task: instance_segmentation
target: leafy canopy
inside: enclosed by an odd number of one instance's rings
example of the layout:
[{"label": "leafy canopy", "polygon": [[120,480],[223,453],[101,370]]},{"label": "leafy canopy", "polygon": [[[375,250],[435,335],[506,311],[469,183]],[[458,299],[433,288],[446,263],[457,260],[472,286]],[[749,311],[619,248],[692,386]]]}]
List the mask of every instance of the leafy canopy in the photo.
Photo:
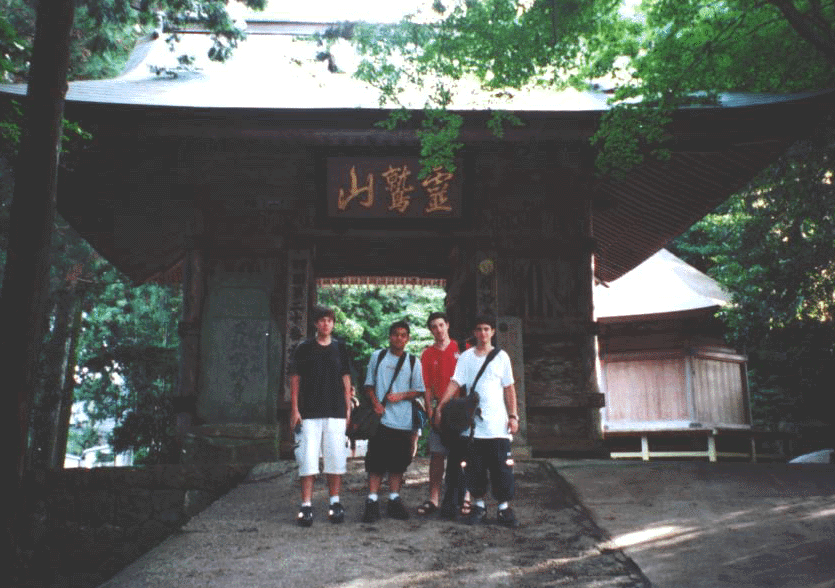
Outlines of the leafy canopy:
[{"label": "leafy canopy", "polygon": [[408,352],[419,356],[423,349],[433,342],[433,338],[426,325],[426,319],[431,312],[444,309],[445,291],[439,288],[425,287],[401,287],[330,286],[317,289],[318,302],[334,309],[336,317],[334,331],[337,336],[345,341],[350,353],[360,384],[364,381],[364,372],[373,351],[388,346],[388,328],[394,321],[405,320],[410,326],[410,340],[406,348]]},{"label": "leafy canopy", "polygon": [[[639,163],[649,152],[662,156],[663,128],[675,107],[696,102],[713,103],[721,91],[794,92],[831,87],[835,81],[835,3],[782,0],[645,0],[638,5],[617,0],[455,0],[448,5],[435,1],[433,18],[422,15],[395,25],[355,27],[353,41],[365,57],[356,75],[379,88],[383,98],[396,101],[407,92],[422,87],[428,108],[445,109],[463,80],[470,79],[497,96],[532,87],[603,89],[611,92],[612,107],[595,139],[602,155],[598,162],[601,173],[617,172]],[[455,141],[456,135],[451,121],[443,129]]]}]

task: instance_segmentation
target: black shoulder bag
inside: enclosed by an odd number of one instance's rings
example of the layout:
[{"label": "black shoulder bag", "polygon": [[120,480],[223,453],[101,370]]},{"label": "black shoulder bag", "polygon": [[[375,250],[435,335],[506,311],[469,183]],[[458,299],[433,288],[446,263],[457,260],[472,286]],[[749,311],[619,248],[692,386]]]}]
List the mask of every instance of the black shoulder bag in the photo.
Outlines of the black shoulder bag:
[{"label": "black shoulder bag", "polygon": [[[377,414],[371,401],[368,401],[352,411],[346,434],[350,440],[366,440],[372,438],[376,432],[380,422],[382,415]],[[391,381],[381,403],[385,407],[388,395],[390,392],[394,382],[397,378],[404,362],[407,354],[403,353],[398,361]],[[377,364],[375,367],[374,392],[376,395],[376,384],[380,366],[386,354],[387,350],[383,349],[379,355]]]},{"label": "black shoulder bag", "polygon": [[479,397],[475,389],[479,380],[487,366],[496,356],[500,352],[499,348],[495,347],[489,353],[468,390],[466,385],[462,386],[463,395],[448,401],[442,410],[441,431],[442,443],[447,447],[467,429],[471,429],[471,438],[474,433],[474,422],[478,412]]}]

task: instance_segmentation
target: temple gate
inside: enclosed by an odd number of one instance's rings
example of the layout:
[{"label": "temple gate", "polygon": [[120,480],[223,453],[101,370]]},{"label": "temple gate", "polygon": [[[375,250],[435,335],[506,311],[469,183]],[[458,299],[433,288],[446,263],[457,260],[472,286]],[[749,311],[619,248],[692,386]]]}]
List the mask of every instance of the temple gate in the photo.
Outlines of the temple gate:
[{"label": "temple gate", "polygon": [[[620,178],[597,178],[591,140],[607,107],[607,96],[598,92],[554,94],[541,102],[507,102],[521,124],[507,129],[501,139],[486,129],[491,112],[483,106],[463,106],[456,170],[419,170],[421,107],[414,107],[411,122],[393,131],[377,126],[390,112],[376,107],[378,96],[335,74],[323,85],[313,49],[304,67],[288,60],[282,79],[296,85],[276,91],[276,75],[236,76],[232,61],[222,73],[165,80],[135,68],[128,79],[71,82],[65,115],[93,134],[93,142],[77,154],[59,179],[58,211],[98,251],[137,283],[162,274],[182,278],[181,362],[176,407],[180,429],[188,438],[186,458],[200,462],[257,462],[286,454],[288,397],[285,380],[288,352],[307,333],[317,278],[347,276],[415,276],[445,280],[453,335],[462,337],[477,312],[497,316],[499,344],[511,353],[524,407],[520,443],[534,454],[602,454],[599,410],[603,399],[596,386],[592,281],[612,281],[640,263],[728,197],[832,109],[831,92],[791,96],[727,96],[714,105],[680,109],[669,126],[669,160],[648,160]],[[292,42],[266,21],[254,27],[234,59],[262,66],[264,53]],[[2,85],[2,101],[25,94],[25,86]],[[140,50],[168,52],[161,38]]]}]

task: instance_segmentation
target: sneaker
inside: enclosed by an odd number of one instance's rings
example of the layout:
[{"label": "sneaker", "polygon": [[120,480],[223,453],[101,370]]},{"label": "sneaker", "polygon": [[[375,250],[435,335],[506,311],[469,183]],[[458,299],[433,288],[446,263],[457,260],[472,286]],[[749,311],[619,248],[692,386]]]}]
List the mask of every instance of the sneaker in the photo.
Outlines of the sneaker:
[{"label": "sneaker", "polygon": [[328,512],[328,517],[331,523],[337,524],[344,522],[344,509],[340,502],[336,502],[331,504]]},{"label": "sneaker", "polygon": [[476,525],[484,523],[486,518],[486,508],[475,504],[473,504],[471,508],[471,513],[463,520],[469,525]]},{"label": "sneaker", "polygon": [[387,516],[394,519],[403,520],[409,520],[409,515],[400,497],[387,502]]},{"label": "sneaker", "polygon": [[379,501],[367,499],[365,505],[365,510],[362,518],[362,522],[367,523],[372,523],[377,521],[380,517]]},{"label": "sneaker", "polygon": [[497,516],[497,522],[501,525],[510,528],[518,528],[520,525],[519,521],[516,518],[512,508],[508,507],[508,508],[498,511]]},{"label": "sneaker", "polygon": [[298,525],[304,527],[308,527],[312,526],[313,520],[313,510],[312,506],[302,506],[299,511],[297,519]]}]

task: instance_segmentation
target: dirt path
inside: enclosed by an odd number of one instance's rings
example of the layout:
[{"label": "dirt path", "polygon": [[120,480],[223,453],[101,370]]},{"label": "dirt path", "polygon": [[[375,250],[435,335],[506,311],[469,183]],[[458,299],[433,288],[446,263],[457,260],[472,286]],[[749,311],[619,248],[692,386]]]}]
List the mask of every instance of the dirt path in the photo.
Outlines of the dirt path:
[{"label": "dirt path", "polygon": [[285,462],[258,467],[248,480],[193,519],[182,530],[103,585],[108,588],[131,588],[156,586],[236,588],[322,586],[345,587],[539,586],[608,587],[648,587],[648,582],[631,560],[610,546],[602,532],[547,461],[530,460],[517,463],[517,498],[513,504],[523,527],[512,531],[495,524],[495,503],[487,503],[490,523],[475,527],[418,516],[413,512],[427,494],[427,461],[421,458],[411,466],[402,495],[413,517],[407,522],[384,518],[375,524],[359,523],[367,490],[361,460],[351,461],[341,497],[347,511],[345,524],[333,525],[326,521],[326,495],[318,479],[314,498],[315,524],[306,530],[295,525],[298,495],[294,464]]}]

